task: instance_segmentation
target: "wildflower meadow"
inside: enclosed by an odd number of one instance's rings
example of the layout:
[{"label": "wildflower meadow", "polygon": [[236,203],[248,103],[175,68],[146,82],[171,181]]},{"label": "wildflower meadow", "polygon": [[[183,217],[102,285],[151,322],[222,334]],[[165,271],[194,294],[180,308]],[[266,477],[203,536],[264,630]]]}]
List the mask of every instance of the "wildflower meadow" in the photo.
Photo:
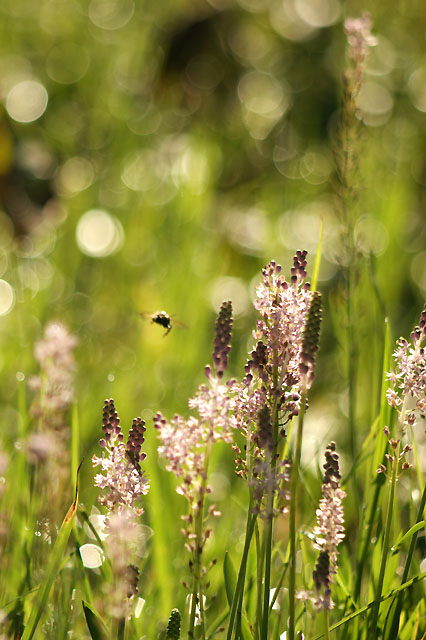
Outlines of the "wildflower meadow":
[{"label": "wildflower meadow", "polygon": [[425,211],[426,70],[424,55],[426,15],[420,7],[368,7],[331,0],[201,0],[142,4],[134,0],[6,0],[0,8],[0,373],[0,640],[322,640],[421,640],[426,638],[426,257]]}]

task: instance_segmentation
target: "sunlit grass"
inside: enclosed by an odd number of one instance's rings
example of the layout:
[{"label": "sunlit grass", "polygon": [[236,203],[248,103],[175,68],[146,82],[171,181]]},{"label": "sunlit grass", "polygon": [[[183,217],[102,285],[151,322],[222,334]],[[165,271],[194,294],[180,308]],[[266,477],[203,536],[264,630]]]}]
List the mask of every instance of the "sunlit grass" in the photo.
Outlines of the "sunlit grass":
[{"label": "sunlit grass", "polygon": [[[425,634],[424,470],[425,442],[421,423],[406,432],[413,469],[376,475],[389,449],[383,428],[397,432],[397,415],[386,402],[386,372],[391,370],[395,338],[411,334],[426,296],[423,220],[424,161],[423,26],[419,13],[384,4],[374,7],[373,30],[379,41],[366,65],[366,79],[389,106],[363,96],[363,113],[352,103],[352,129],[336,134],[345,56],[339,13],[330,18],[334,4],[324,2],[314,24],[296,14],[292,24],[277,4],[241,2],[218,11],[214,2],[198,16],[189,2],[112,2],[108,14],[103,3],[5,1],[0,8],[0,179],[0,406],[0,637],[19,638],[164,638],[171,609],[180,610],[182,639],[191,625],[187,596],[193,582],[181,531],[187,508],[157,451],[159,441],[152,422],[156,412],[188,418],[188,400],[205,380],[204,367],[211,357],[215,318],[221,302],[232,298],[235,314],[228,377],[242,380],[257,315],[252,305],[262,266],[275,257],[287,271],[296,249],[308,248],[309,274],[323,298],[323,321],[315,382],[310,392],[298,473],[294,475],[293,516],[278,516],[270,532],[250,513],[250,489],[235,473],[234,453],[226,443],[214,443],[209,462],[210,501],[221,511],[202,553],[210,584],[206,591],[205,638],[248,638],[277,640],[302,628],[306,638],[327,637],[323,615],[315,615],[313,604],[293,599],[296,590],[313,591],[315,511],[321,496],[323,452],[333,439],[340,455],[346,529],[332,592],[336,607],[327,613],[331,638],[420,640]],[[138,594],[128,622],[114,620],[104,603],[115,577],[105,541],[89,526],[93,508],[100,508],[91,458],[99,453],[103,399],[114,398],[126,438],[134,415],[146,421],[144,466],[151,483],[140,522],[154,531],[139,562]],[[61,322],[76,339],[73,399],[61,412],[62,426],[54,448],[36,451],[32,438],[45,434],[51,415],[34,410],[39,399],[29,381],[41,372],[33,350],[51,321]],[[348,140],[356,172],[334,178],[333,159]],[[98,568],[85,567],[78,548],[94,543],[105,561]],[[292,457],[299,427],[294,417],[279,448],[282,457]],[[163,309],[172,317],[171,333],[139,316]],[[76,493],[77,469],[82,460],[76,513],[60,527]],[[279,606],[268,610],[268,579]],[[344,10],[359,16],[359,8],[351,4]]]}]

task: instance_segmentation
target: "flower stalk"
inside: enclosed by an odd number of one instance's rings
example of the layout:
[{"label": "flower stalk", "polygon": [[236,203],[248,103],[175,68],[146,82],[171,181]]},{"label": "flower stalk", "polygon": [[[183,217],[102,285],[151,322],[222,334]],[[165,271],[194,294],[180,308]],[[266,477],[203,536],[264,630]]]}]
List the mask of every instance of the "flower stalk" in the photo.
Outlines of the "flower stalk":
[{"label": "flower stalk", "polygon": [[302,393],[302,399],[301,408],[298,419],[298,425],[295,449],[291,471],[290,492],[289,538],[290,549],[289,570],[289,631],[288,636],[289,640],[295,640],[295,607],[296,585],[296,512],[298,485],[298,480],[300,463],[306,400],[306,389]]}]

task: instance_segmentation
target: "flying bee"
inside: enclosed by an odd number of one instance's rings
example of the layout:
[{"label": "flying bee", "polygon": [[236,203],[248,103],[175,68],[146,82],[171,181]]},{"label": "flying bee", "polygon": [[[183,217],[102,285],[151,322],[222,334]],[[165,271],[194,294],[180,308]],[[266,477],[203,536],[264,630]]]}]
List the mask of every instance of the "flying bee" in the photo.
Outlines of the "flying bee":
[{"label": "flying bee", "polygon": [[[152,323],[157,324],[161,326],[165,329],[164,337],[169,334],[173,326],[172,324],[170,315],[166,311],[162,310],[161,311],[157,311],[152,314],[146,313],[140,313],[141,317],[146,319],[150,319]],[[185,326],[180,323],[174,320],[174,325],[182,327]]]}]

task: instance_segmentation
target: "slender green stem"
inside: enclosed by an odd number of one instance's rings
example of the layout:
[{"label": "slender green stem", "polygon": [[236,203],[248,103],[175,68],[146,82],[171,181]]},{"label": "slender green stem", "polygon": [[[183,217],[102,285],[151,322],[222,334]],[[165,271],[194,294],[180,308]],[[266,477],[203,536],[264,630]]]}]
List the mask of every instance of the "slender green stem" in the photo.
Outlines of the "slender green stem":
[{"label": "slender green stem", "polygon": [[[273,521],[272,515],[266,520],[264,534],[265,543],[264,548],[265,565],[264,590],[262,624],[261,635],[261,640],[268,640],[269,609],[270,591],[271,562],[272,546],[272,539]],[[272,497],[268,496],[268,506],[271,506],[273,499],[273,494]]]},{"label": "slender green stem", "polygon": [[368,551],[371,544],[372,531],[379,500],[380,493],[382,486],[379,475],[375,480],[375,487],[373,497],[371,501],[366,521],[367,523],[360,544],[360,549],[359,558],[357,564],[357,568],[355,584],[353,596],[355,601],[359,604],[362,583],[363,571],[366,561]]},{"label": "slender green stem", "polygon": [[202,639],[205,640],[205,619],[203,597],[202,580],[201,576],[202,568],[203,536],[204,508],[207,485],[208,469],[212,445],[212,441],[209,441],[206,448],[204,466],[200,485],[194,522],[194,531],[195,535],[193,557],[193,564],[192,568],[193,576],[193,581],[191,602],[190,609],[190,620],[188,634],[189,638],[194,638],[194,633],[197,605],[199,609],[199,615],[201,635]]},{"label": "slender green stem", "polygon": [[[355,288],[355,276],[354,272],[355,268],[355,250],[353,246],[353,232],[352,225],[349,225],[348,233],[350,236],[349,240],[350,244],[350,260],[348,278],[347,303],[348,325],[348,381],[349,403],[349,422],[350,442],[351,456],[352,460],[356,459],[358,451],[356,439],[356,417],[355,413],[356,407],[356,389],[357,351],[354,327],[354,319],[353,300]],[[356,468],[352,474],[353,492],[353,496],[358,514],[360,509],[359,500],[359,486],[357,485]]]},{"label": "slender green stem", "polygon": [[117,638],[117,640],[124,640],[125,634],[126,621],[124,617],[118,621]]},{"label": "slender green stem", "polygon": [[111,634],[111,638],[117,640],[124,640],[125,628],[125,618],[114,618],[112,622]]},{"label": "slender green stem", "polygon": [[[395,611],[393,616],[389,638],[393,639],[398,637],[399,622],[402,608],[404,593],[399,592]],[[407,580],[411,563],[416,545],[417,537],[417,531],[411,538],[409,549],[407,556],[403,574],[401,580],[401,584],[404,584]],[[417,515],[416,523],[417,523],[423,520],[426,503],[426,488],[425,486],[422,496]]]},{"label": "slender green stem", "polygon": [[[263,548],[265,573],[264,578],[264,587],[263,608],[261,634],[261,640],[268,640],[269,611],[271,573],[272,540],[273,536],[274,500],[274,488],[277,457],[279,426],[278,395],[278,365],[275,363],[273,371],[273,393],[274,401],[272,415],[273,439],[274,445],[272,453],[267,454],[266,462],[267,468],[271,468],[271,480],[268,484],[266,519],[263,536],[264,540]],[[274,361],[277,361],[277,356],[274,352]]]},{"label": "slender green stem", "polygon": [[259,530],[257,523],[255,528],[256,550],[256,569],[257,573],[256,578],[256,615],[254,627],[254,640],[259,640],[260,636],[260,629],[262,618],[262,595],[263,573],[263,555],[261,549]]},{"label": "slender green stem", "polygon": [[[386,522],[382,550],[382,554],[378,580],[377,585],[374,605],[372,611],[370,625],[370,634],[371,638],[378,638],[379,634],[378,625],[378,619],[381,599],[385,572],[388,553],[391,529],[398,469],[399,465],[399,459],[401,443],[399,438],[397,444],[393,452],[391,480]],[[399,426],[399,436],[402,436],[405,419],[407,396],[405,396],[401,410],[400,410],[398,422]]]},{"label": "slender green stem", "polygon": [[270,593],[271,571],[272,541],[273,531],[273,522],[274,490],[272,484],[276,465],[273,459],[271,460],[269,455],[267,455],[267,467],[271,466],[272,482],[268,483],[267,508],[266,514],[267,518],[265,523],[263,537],[264,535],[263,554],[265,567],[264,574],[264,589],[261,640],[268,640],[269,610]]},{"label": "slender green stem", "polygon": [[247,519],[245,538],[243,553],[239,570],[236,587],[231,607],[230,616],[226,640],[231,640],[235,622],[237,611],[241,606],[240,596],[242,595],[244,588],[245,576],[247,564],[248,554],[257,516],[251,512],[251,502],[250,502]]},{"label": "slender green stem", "polygon": [[329,640],[330,636],[329,635],[329,627],[328,614],[328,610],[326,609],[323,610],[324,618],[324,634],[325,640]]},{"label": "slender green stem", "polygon": [[[248,508],[245,537],[244,547],[239,570],[236,587],[230,611],[230,617],[227,634],[227,640],[231,640],[235,625],[235,638],[241,633],[241,623],[243,596],[246,570],[249,550],[253,533],[257,518],[257,515],[252,513],[253,509],[253,504],[251,492],[250,493],[249,504]],[[246,467],[248,476],[250,476],[251,468],[251,431],[249,427],[247,435],[246,450]]]},{"label": "slender green stem", "polygon": [[289,526],[290,548],[289,573],[289,629],[288,640],[294,640],[295,636],[295,598],[296,566],[296,512],[297,496],[298,480],[302,443],[304,418],[306,402],[306,388],[302,392],[300,411],[298,421],[298,427],[296,439],[296,444],[292,466],[290,488],[290,509]]},{"label": "slender green stem", "polygon": [[372,612],[370,629],[372,638],[378,638],[379,633],[377,624],[383,585],[389,545],[392,519],[393,507],[395,492],[399,453],[400,449],[399,443],[394,453],[394,458],[392,464],[392,472],[390,490],[386,522],[383,542],[381,563],[379,573],[376,591],[375,602]]}]

